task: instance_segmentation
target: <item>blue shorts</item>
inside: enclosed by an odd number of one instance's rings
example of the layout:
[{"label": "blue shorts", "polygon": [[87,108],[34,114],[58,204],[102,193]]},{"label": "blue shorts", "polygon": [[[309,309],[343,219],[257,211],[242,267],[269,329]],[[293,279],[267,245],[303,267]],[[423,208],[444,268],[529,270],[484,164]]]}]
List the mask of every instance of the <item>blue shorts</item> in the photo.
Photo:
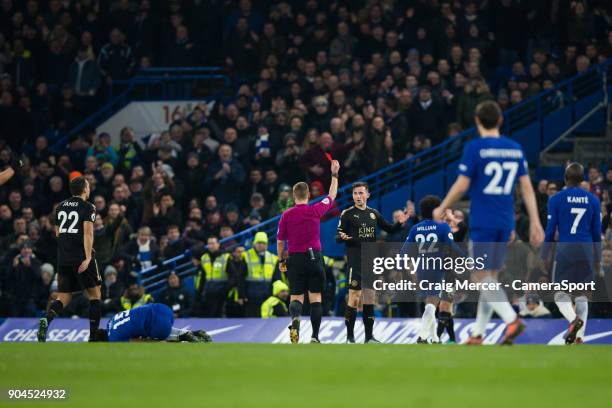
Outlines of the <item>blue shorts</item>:
[{"label": "blue shorts", "polygon": [[472,248],[472,256],[475,258],[481,258],[485,266],[484,270],[499,270],[503,268],[507,248],[507,244],[513,231],[509,229],[495,229],[473,228],[469,231],[470,241]]},{"label": "blue shorts", "polygon": [[152,309],[152,313],[150,325],[145,328],[147,331],[147,337],[158,340],[165,340],[169,337],[174,321],[174,316],[171,308],[164,304],[160,304],[156,303],[151,305]]},{"label": "blue shorts", "polygon": [[590,282],[595,280],[595,274],[594,257],[592,251],[592,244],[571,243],[573,244],[558,244],[555,260],[552,273],[552,278],[553,282],[559,283],[564,280],[574,283],[581,283]]}]

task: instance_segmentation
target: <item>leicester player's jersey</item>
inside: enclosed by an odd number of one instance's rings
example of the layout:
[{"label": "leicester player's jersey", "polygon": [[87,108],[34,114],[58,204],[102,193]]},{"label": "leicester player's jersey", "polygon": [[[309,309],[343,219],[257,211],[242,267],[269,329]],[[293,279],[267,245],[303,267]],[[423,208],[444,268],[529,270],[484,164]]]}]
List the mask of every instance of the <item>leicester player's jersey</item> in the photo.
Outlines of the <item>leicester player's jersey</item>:
[{"label": "leicester player's jersey", "polygon": [[151,323],[153,319],[154,308],[155,304],[149,304],[120,312],[113,316],[107,323],[107,329],[109,341],[129,341],[130,339],[145,338],[149,337]]},{"label": "leicester player's jersey", "polygon": [[[375,242],[377,238],[377,227],[389,233],[397,231],[401,228],[401,224],[397,223],[393,224],[389,223],[377,210],[366,206],[364,209],[360,209],[355,206],[351,206],[342,212],[337,229],[336,241],[345,244],[347,249],[347,256],[350,264],[361,263],[361,243],[366,242]],[[340,231],[346,234],[351,238],[347,241],[340,239]]]},{"label": "leicester player's jersey", "polygon": [[[412,227],[406,240],[405,248],[409,246],[408,244],[417,244],[416,249],[419,254],[425,253],[429,256],[441,256],[448,251],[453,240],[453,235],[450,226],[446,223],[434,221],[435,220],[427,219],[420,222]],[[407,248],[406,252],[410,252]]]},{"label": "leicester player's jersey", "polygon": [[555,232],[558,231],[558,242],[568,243],[571,242],[601,242],[601,215],[600,202],[595,195],[580,188],[576,187],[571,187],[563,190],[557,193],[550,198],[548,202],[548,219],[545,236],[545,242],[553,242],[555,239]]},{"label": "leicester player's jersey", "polygon": [[470,178],[470,185],[469,192],[471,199],[470,224],[471,228],[510,230],[514,228],[515,222],[514,217],[513,194],[516,181],[519,177],[528,174],[528,167],[522,150],[519,144],[505,137],[481,137],[470,142],[465,146],[463,154],[458,170],[459,174]]},{"label": "leicester player's jersey", "polygon": [[84,238],[84,222],[95,222],[96,216],[96,210],[93,204],[83,200],[82,198],[73,196],[61,202],[57,207],[54,220],[59,232],[58,241],[58,265],[78,265],[85,259]]}]

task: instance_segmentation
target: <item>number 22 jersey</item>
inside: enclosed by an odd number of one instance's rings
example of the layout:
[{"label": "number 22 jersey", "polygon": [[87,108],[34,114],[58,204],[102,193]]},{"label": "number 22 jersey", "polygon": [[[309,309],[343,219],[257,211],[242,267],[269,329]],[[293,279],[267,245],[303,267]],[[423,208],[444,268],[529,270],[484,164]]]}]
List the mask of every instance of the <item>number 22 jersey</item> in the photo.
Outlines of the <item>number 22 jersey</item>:
[{"label": "number 22 jersey", "polygon": [[[84,222],[95,222],[96,216],[95,206],[79,197],[73,196],[61,202],[57,207],[55,214],[55,224],[59,231],[58,242],[58,265],[78,265],[85,259],[84,242]],[[92,252],[92,257],[95,256]]]},{"label": "number 22 jersey", "polygon": [[501,137],[482,137],[471,141],[465,146],[462,158],[458,168],[458,173],[471,179],[469,193],[471,198],[470,221],[470,227],[476,229],[512,230],[515,226],[513,196],[514,189],[517,179],[522,176],[528,174],[528,167],[522,150],[519,144],[507,138]]}]

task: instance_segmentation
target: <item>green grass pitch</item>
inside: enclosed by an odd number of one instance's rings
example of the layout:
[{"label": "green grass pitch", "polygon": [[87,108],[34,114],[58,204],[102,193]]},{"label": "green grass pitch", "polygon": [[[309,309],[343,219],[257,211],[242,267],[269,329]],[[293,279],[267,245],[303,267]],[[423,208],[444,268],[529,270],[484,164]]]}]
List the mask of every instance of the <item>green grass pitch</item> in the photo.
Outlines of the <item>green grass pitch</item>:
[{"label": "green grass pitch", "polygon": [[[6,344],[0,344],[0,406],[31,407],[38,406],[89,407],[269,407],[428,407],[612,407],[612,347],[604,346],[553,347],[549,346],[479,347],[427,345],[301,345],[239,344],[173,344],[169,343],[85,344],[52,343],[40,344]],[[69,394],[66,402],[8,402],[6,395],[8,388],[67,388]]]}]

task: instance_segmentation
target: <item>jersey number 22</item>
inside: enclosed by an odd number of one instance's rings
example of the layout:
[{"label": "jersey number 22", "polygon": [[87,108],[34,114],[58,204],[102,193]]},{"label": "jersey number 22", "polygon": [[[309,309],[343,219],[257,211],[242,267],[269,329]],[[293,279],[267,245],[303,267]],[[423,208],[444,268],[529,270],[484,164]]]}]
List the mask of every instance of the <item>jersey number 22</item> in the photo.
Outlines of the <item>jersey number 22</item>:
[{"label": "jersey number 22", "polygon": [[[58,218],[60,222],[59,233],[78,233],[78,230],[74,227],[77,225],[79,217],[77,211],[71,211],[67,213],[64,211],[60,211],[58,214]],[[71,222],[68,228],[65,227],[67,221]]]}]

